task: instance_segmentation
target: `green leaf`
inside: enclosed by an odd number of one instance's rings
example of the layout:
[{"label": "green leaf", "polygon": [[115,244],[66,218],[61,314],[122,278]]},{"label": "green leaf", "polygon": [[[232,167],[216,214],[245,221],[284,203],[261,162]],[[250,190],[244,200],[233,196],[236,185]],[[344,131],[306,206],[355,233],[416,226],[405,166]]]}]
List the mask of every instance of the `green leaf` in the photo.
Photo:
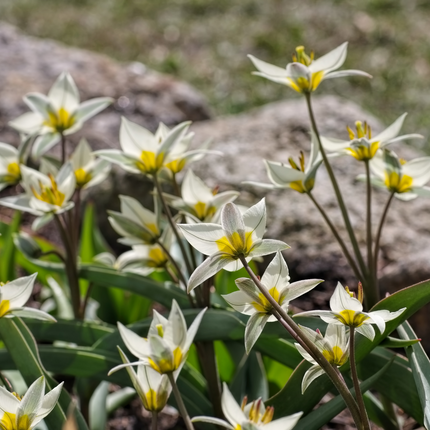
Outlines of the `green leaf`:
[{"label": "green leaf", "polygon": [[[14,363],[21,373],[28,386],[31,384],[39,377],[44,375],[47,391],[51,390],[58,384],[46,371],[42,365],[35,340],[28,328],[19,318],[0,318],[0,335],[7,349],[7,353],[13,359]],[[50,430],[57,430],[66,420],[66,411],[68,410],[71,400],[69,395],[64,388],[61,393],[59,401],[50,414],[44,419]],[[81,414],[79,412],[78,417],[78,426],[79,430],[89,430]],[[2,366],[6,366],[6,360],[2,360]]]},{"label": "green leaf", "polygon": [[107,399],[109,386],[109,382],[103,381],[98,386],[94,392],[90,400],[89,407],[89,424],[90,430],[105,430],[107,422]]},{"label": "green leaf", "polygon": [[182,309],[190,308],[190,304],[185,291],[170,283],[160,283],[138,274],[122,272],[119,272],[113,269],[94,265],[84,264],[80,266],[79,273],[80,278],[86,279],[101,287],[116,287],[126,291],[129,291],[148,298],[170,309],[172,301],[174,298]]},{"label": "green leaf", "polygon": [[383,378],[379,379],[374,385],[374,389],[381,393],[392,402],[396,404],[408,414],[420,423],[422,423],[423,415],[423,411],[420,400],[414,380],[408,361],[403,357],[385,348],[377,347],[374,351],[363,360],[359,365],[359,374],[362,379],[367,379],[384,367],[394,356],[394,362],[386,372]]},{"label": "green leaf", "polygon": [[387,336],[387,338],[382,341],[379,346],[387,348],[404,348],[415,344],[421,341],[421,339],[400,339],[389,336]]},{"label": "green leaf", "polygon": [[129,387],[124,388],[119,390],[112,393],[108,394],[106,401],[106,408],[108,415],[112,413],[118,409],[118,408],[126,405],[137,396],[136,392],[133,388]]},{"label": "green leaf", "polygon": [[[339,395],[327,403],[323,405],[300,420],[293,430],[317,430],[322,427],[342,411],[345,409],[345,403],[342,397]],[[388,369],[391,365],[393,361],[389,361],[384,367],[371,377],[367,379],[360,384],[360,389],[363,393],[373,387],[376,382]],[[307,390],[314,388],[315,384],[314,382]],[[351,389],[352,393],[355,394],[355,390]]]},{"label": "green leaf", "polygon": [[70,343],[75,343],[81,346],[91,346],[102,338],[115,332],[116,328],[111,326],[105,325],[98,322],[90,322],[63,320],[59,320],[54,324],[50,322],[32,319],[27,319],[26,323],[36,339],[40,342],[47,342],[62,341]]},{"label": "green leaf", "polygon": [[52,292],[55,301],[57,306],[57,310],[56,317],[66,319],[70,319],[68,320],[74,319],[73,309],[70,301],[66,293],[63,289],[57,282],[54,278],[48,276],[47,282]]},{"label": "green leaf", "polygon": [[382,404],[372,393],[368,391],[363,397],[367,413],[368,413],[369,419],[377,425],[385,430],[399,430],[398,424],[390,418],[388,414],[386,413]]},{"label": "green leaf", "polygon": [[[410,365],[422,406],[424,415],[423,420],[425,428],[430,428],[430,361],[421,344],[419,343],[406,347],[405,349],[408,356]],[[408,322],[405,322],[397,329],[400,336],[404,339],[413,339],[417,336]]]},{"label": "green leaf", "polygon": [[17,232],[19,229],[21,221],[21,212],[17,211],[13,215],[12,221],[10,225],[3,234],[2,241],[2,246],[0,254],[0,281],[5,282],[10,281],[16,278],[15,267],[15,246],[13,240],[13,234]]}]

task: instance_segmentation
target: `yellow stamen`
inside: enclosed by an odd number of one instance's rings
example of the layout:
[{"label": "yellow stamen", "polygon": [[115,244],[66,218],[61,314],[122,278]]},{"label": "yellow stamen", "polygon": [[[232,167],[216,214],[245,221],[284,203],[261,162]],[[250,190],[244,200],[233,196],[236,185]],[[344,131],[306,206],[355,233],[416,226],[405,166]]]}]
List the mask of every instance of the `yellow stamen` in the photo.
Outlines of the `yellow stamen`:
[{"label": "yellow stamen", "polygon": [[244,411],[246,405],[248,400],[248,398],[249,397],[245,396],[242,401],[241,406],[242,411]]},{"label": "yellow stamen", "polygon": [[394,192],[401,193],[407,192],[411,189],[413,182],[413,178],[407,175],[400,175],[396,172],[385,172],[385,184],[389,190]]},{"label": "yellow stamen", "polygon": [[13,162],[8,164],[7,168],[7,172],[8,172],[4,177],[5,182],[9,183],[10,184],[14,184],[20,181],[21,177],[21,173],[19,164],[15,162]]},{"label": "yellow stamen", "polygon": [[39,200],[43,201],[49,204],[62,207],[65,199],[65,194],[59,191],[57,184],[55,180],[50,173],[48,176],[50,180],[51,186],[46,185],[39,181],[40,194],[33,186],[32,189],[33,195]]},{"label": "yellow stamen", "polygon": [[324,350],[323,353],[324,356],[330,364],[332,364],[336,366],[342,366],[347,360],[348,359],[347,354],[346,355],[339,346],[334,346],[332,350]]},{"label": "yellow stamen", "polygon": [[261,421],[263,424],[267,424],[272,421],[274,413],[274,407],[267,407],[261,419]]},{"label": "yellow stamen", "polygon": [[151,174],[156,172],[162,167],[164,159],[164,155],[165,154],[161,153],[157,155],[153,152],[149,151],[142,151],[140,158],[141,161],[136,162],[136,167],[144,173],[149,173]]},{"label": "yellow stamen", "polygon": [[344,310],[339,313],[340,314],[335,314],[335,317],[343,324],[352,327],[360,327],[369,317],[360,312],[352,311],[354,310]]},{"label": "yellow stamen", "polygon": [[92,176],[90,172],[86,172],[83,168],[78,168],[80,169],[75,170],[74,175],[75,173],[76,181],[76,186],[80,188],[86,185],[92,178]]},{"label": "yellow stamen", "polygon": [[173,352],[173,360],[165,359],[160,359],[157,363],[150,358],[149,359],[150,366],[155,370],[161,374],[173,372],[173,371],[177,370],[182,360],[182,352],[179,346]]},{"label": "yellow stamen", "polygon": [[224,253],[229,254],[234,257],[237,257],[242,254],[246,256],[248,255],[251,249],[253,243],[252,240],[252,232],[245,233],[245,242],[242,241],[242,237],[238,232],[234,232],[229,240],[228,236],[225,236],[215,242],[217,245],[219,250]]},{"label": "yellow stamen", "polygon": [[186,159],[182,159],[181,158],[177,159],[165,164],[165,167],[169,169],[172,173],[177,173],[179,172],[185,167],[186,163]]},{"label": "yellow stamen", "polygon": [[0,303],[0,318],[2,317],[9,311],[10,307],[10,301],[8,300],[2,300]]},{"label": "yellow stamen", "polygon": [[67,129],[73,126],[76,121],[73,115],[69,115],[71,114],[63,108],[61,108],[56,112],[48,112],[49,117],[50,118],[44,121],[44,125],[50,127],[59,132],[62,132]]}]

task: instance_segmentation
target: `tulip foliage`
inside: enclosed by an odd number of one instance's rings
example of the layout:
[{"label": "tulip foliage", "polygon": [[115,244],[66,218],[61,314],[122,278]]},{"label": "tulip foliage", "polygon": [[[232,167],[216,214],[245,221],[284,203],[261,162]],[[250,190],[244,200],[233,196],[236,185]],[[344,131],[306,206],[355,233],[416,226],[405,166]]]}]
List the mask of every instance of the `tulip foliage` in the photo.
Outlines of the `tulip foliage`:
[{"label": "tulip foliage", "polygon": [[[326,79],[349,77],[371,78],[365,71],[341,69],[347,54],[347,43],[317,59],[300,46],[285,69],[250,56],[257,75],[300,93],[310,116],[309,147],[296,158],[264,160],[269,182],[260,183],[247,176],[243,186],[283,190],[286,201],[294,190],[312,201],[339,245],[357,280],[351,288],[336,284],[327,309],[291,310],[290,303],[322,284],[323,279],[290,279],[287,238],[266,237],[266,227],[276,214],[267,211],[265,197],[249,207],[241,206],[240,191],[211,189],[189,166],[203,157],[219,157],[223,154],[209,149],[207,141],[195,149],[189,121],[170,127],[160,123],[155,133],[124,117],[121,122],[118,149],[92,150],[90,140],[73,141],[72,135],[87,121],[114,101],[105,97],[80,102],[79,92],[70,74],[62,73],[47,95],[32,93],[23,97],[30,111],[9,124],[21,134],[19,148],[0,142],[0,191],[9,188],[6,196],[0,196],[0,205],[16,211],[10,223],[0,222],[0,340],[0,430],[30,430],[43,424],[50,430],[104,430],[109,414],[137,397],[152,416],[152,429],[158,429],[158,418],[167,404],[176,407],[186,429],[219,427],[251,430],[319,429],[346,408],[359,430],[370,430],[372,423],[387,429],[400,429],[407,417],[430,430],[430,362],[407,320],[430,300],[430,281],[424,281],[383,298],[378,285],[378,257],[384,222],[394,198],[405,201],[430,195],[426,185],[430,178],[430,156],[404,162],[393,151],[393,143],[422,137],[416,134],[399,135],[405,114],[376,136],[366,122],[357,121],[344,140],[321,136],[312,108],[312,95]],[[129,248],[120,255],[106,243],[86,190],[101,185],[109,175],[111,164],[153,184],[152,192],[146,196],[136,190],[118,197],[119,210],[108,209],[108,220],[122,245]],[[359,179],[366,184],[366,253],[361,249],[332,166],[343,156],[351,156],[365,168]],[[341,236],[313,192],[321,168],[328,172],[339,207],[349,241]],[[386,190],[388,198],[376,231],[371,209],[373,185]],[[22,211],[32,215],[32,232],[20,230]],[[267,269],[258,274],[262,257],[267,258]],[[69,391],[79,398],[73,402]],[[389,336],[397,330],[399,337]]]}]

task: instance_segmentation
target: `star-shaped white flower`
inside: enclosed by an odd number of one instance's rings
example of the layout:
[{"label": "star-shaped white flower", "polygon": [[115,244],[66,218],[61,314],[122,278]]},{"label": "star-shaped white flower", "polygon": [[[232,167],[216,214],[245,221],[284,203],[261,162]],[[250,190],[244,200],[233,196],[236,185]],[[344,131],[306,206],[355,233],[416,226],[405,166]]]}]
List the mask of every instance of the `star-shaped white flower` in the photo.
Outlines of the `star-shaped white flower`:
[{"label": "star-shaped white flower", "polygon": [[[412,200],[418,196],[430,197],[430,188],[424,185],[430,180],[430,157],[422,157],[407,161],[399,159],[395,153],[385,148],[383,151],[378,151],[377,155],[370,161],[371,172],[376,176],[372,178],[372,184],[379,188],[388,189],[388,191],[393,192],[395,197],[404,201]],[[364,180],[363,175],[358,178]]]},{"label": "star-shaped white flower", "polygon": [[322,162],[322,159],[316,138],[313,135],[311,145],[311,151],[308,164],[305,167],[305,160],[304,153],[301,152],[298,164],[291,157],[288,159],[290,165],[274,161],[264,160],[266,167],[268,176],[272,184],[261,183],[250,181],[246,181],[243,183],[269,189],[290,188],[301,193],[308,193],[314,188],[316,174],[318,169]]},{"label": "star-shaped white flower", "polygon": [[110,164],[107,160],[97,159],[92,152],[91,148],[85,139],[81,139],[81,140],[70,158],[71,165],[72,165],[76,180],[76,187],[80,189],[85,189],[99,184],[108,176],[110,169]]},{"label": "star-shaped white flower", "polygon": [[161,125],[155,134],[123,117],[120,129],[120,144],[122,150],[110,149],[96,151],[95,154],[108,161],[119,165],[124,169],[132,173],[141,173],[149,175],[157,174],[163,167],[167,159],[168,155],[182,140],[186,135],[190,122],[184,122],[178,125],[168,132],[164,132],[160,131]]},{"label": "star-shaped white flower", "polygon": [[292,415],[283,417],[273,421],[274,407],[268,407],[266,408],[261,398],[247,405],[245,398],[241,407],[236,401],[229,390],[227,384],[223,382],[223,392],[221,400],[221,405],[226,421],[217,418],[202,416],[193,417],[192,422],[206,422],[232,430],[257,430],[261,429],[268,430],[292,430],[302,415],[302,411]]},{"label": "star-shaped white flower", "polygon": [[35,381],[28,389],[25,395],[21,398],[14,393],[11,393],[4,388],[0,386],[0,429],[11,430],[31,430],[36,427],[38,423],[52,411],[56,404],[60,395],[63,383],[60,384],[45,395],[45,381],[43,376]]},{"label": "star-shaped white flower", "polygon": [[366,122],[356,121],[356,134],[350,127],[346,127],[349,133],[350,140],[346,141],[332,138],[321,137],[322,144],[326,150],[340,155],[344,155],[348,154],[361,161],[366,161],[371,159],[376,155],[377,151],[392,143],[417,138],[424,138],[419,134],[410,134],[398,136],[407,113],[403,113],[396,121],[383,131],[377,135],[372,137],[372,132],[370,127]]},{"label": "star-shaped white flower", "polygon": [[[305,334],[317,347],[331,365],[338,367],[340,367],[348,361],[349,355],[349,338],[346,334],[346,329],[344,325],[332,324],[328,324],[325,335],[324,337],[319,330],[315,331],[303,326],[299,326]],[[323,375],[325,372],[309,354],[305,350],[302,346],[297,343],[294,344],[304,359],[313,364],[313,365],[305,374],[302,381],[302,394],[316,378]]]},{"label": "star-shaped white flower", "polygon": [[68,135],[78,131],[82,126],[84,122],[98,113],[112,103],[113,99],[109,97],[96,98],[80,103],[79,93],[74,81],[69,73],[62,73],[49,91],[48,96],[38,93],[29,93],[24,97],[24,101],[33,112],[26,113],[9,123],[11,127],[25,134],[37,134],[42,135],[35,143],[33,147],[33,156],[38,158],[60,141],[61,134]]},{"label": "star-shaped white flower", "polygon": [[319,85],[323,80],[349,76],[362,76],[370,78],[372,76],[360,70],[352,70],[334,71],[342,66],[346,58],[347,52],[347,41],[341,45],[318,59],[314,60],[312,52],[310,56],[306,54],[303,46],[296,47],[296,52],[293,56],[293,62],[288,64],[285,69],[260,60],[251,55],[248,56],[259,71],[252,73],[277,83],[285,85],[300,93],[309,93],[316,90]]},{"label": "star-shaped white flower", "polygon": [[241,266],[240,258],[244,256],[248,262],[253,258],[266,255],[290,248],[287,244],[278,240],[263,239],[266,226],[266,212],[265,199],[261,201],[247,210],[243,215],[235,204],[229,203],[224,206],[221,212],[221,225],[209,223],[191,224],[178,224],[189,243],[201,253],[209,256],[193,273],[189,280],[187,288],[189,292],[222,269],[233,271],[239,270]]},{"label": "star-shaped white flower", "polygon": [[353,327],[360,333],[371,340],[375,338],[375,332],[372,324],[376,324],[381,334],[384,333],[387,321],[391,321],[401,315],[407,308],[402,308],[395,312],[391,312],[387,310],[381,310],[370,312],[363,312],[362,302],[355,297],[339,283],[338,283],[334,292],[330,300],[330,306],[331,310],[318,310],[303,312],[295,315],[295,317],[300,316],[317,316],[329,324],[338,324]]},{"label": "star-shaped white flower", "polygon": [[124,352],[118,347],[123,363],[128,365],[126,368],[134,387],[140,398],[145,409],[152,412],[160,412],[165,406],[172,390],[167,374],[161,374],[149,366],[139,365],[137,367],[137,372],[135,372]]},{"label": "star-shaped white flower", "polygon": [[[248,354],[257,340],[267,322],[276,321],[276,317],[272,315],[272,307],[268,301],[250,278],[240,278],[235,281],[240,291],[235,292],[222,296],[233,308],[239,312],[250,316],[245,329],[245,347]],[[281,253],[278,252],[265,271],[261,279],[263,285],[278,304],[287,312],[290,301],[306,293],[317,286],[323,280],[315,279],[298,281],[290,284],[288,267]]]},{"label": "star-shaped white flower", "polygon": [[183,212],[195,222],[209,222],[217,218],[220,208],[227,203],[234,201],[240,193],[235,191],[228,191],[217,194],[212,190],[198,177],[194,174],[192,170],[188,170],[182,183],[181,192],[181,197],[177,197],[172,195],[165,195],[166,199],[170,205],[179,211]]},{"label": "star-shaped white flower", "polygon": [[153,369],[162,374],[178,371],[187,358],[188,353],[206,309],[203,309],[196,317],[187,331],[186,323],[184,317],[176,301],[173,300],[169,318],[167,319],[154,310],[154,316],[146,339],[141,337],[118,322],[118,328],[121,336],[125,344],[132,354],[139,358],[138,362],[120,365],[109,371],[112,373],[124,367],[141,364],[152,367]]},{"label": "star-shaped white flower", "polygon": [[38,273],[26,277],[22,277],[7,283],[0,283],[0,317],[11,317],[16,316],[28,318],[33,318],[52,321],[57,321],[52,316],[47,313],[37,309],[24,306],[32,295],[34,283]]}]

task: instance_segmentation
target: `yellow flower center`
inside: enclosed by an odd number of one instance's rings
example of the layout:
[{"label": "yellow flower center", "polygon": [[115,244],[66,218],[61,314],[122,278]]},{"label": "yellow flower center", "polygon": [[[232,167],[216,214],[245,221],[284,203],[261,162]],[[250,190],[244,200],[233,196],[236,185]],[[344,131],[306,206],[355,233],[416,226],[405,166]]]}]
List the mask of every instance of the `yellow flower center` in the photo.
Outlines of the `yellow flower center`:
[{"label": "yellow flower center", "polygon": [[205,203],[200,201],[194,205],[194,212],[198,219],[203,220],[207,217],[210,216],[214,215],[215,211],[216,213],[216,208]]},{"label": "yellow flower center", "polygon": [[164,155],[165,154],[161,153],[157,155],[153,152],[149,151],[142,151],[140,157],[140,161],[136,161],[136,167],[144,173],[152,174],[158,171],[162,167],[164,159]]},{"label": "yellow flower center", "polygon": [[379,147],[380,142],[373,142],[369,145],[362,144],[347,148],[345,149],[355,158],[360,161],[364,161],[372,159],[375,155]]},{"label": "yellow flower center", "polygon": [[177,159],[165,164],[165,167],[169,169],[171,172],[175,174],[179,172],[185,167],[186,163],[186,159],[182,158],[179,158]]},{"label": "yellow flower center", "polygon": [[306,54],[304,46],[299,46],[297,48],[296,46],[296,51],[293,55],[292,58],[294,62],[298,62],[306,66],[309,66],[312,62],[314,58],[314,53],[315,52],[311,51],[310,55]]},{"label": "yellow flower center", "polygon": [[172,372],[178,369],[182,361],[183,355],[179,346],[173,352],[173,360],[163,358],[156,362],[149,358],[149,362],[151,367],[155,370],[161,374],[168,373]]},{"label": "yellow flower center", "polygon": [[237,258],[241,255],[247,256],[251,249],[253,244],[252,239],[252,232],[245,233],[245,241],[243,242],[242,237],[238,232],[234,232],[230,239],[226,236],[223,237],[215,242],[221,252],[225,253]]},{"label": "yellow flower center", "polygon": [[59,191],[55,180],[51,174],[48,175],[52,186],[48,186],[39,182],[40,194],[33,186],[32,189],[33,194],[37,199],[49,204],[61,207],[63,205],[65,198],[65,194]]},{"label": "yellow flower center", "polygon": [[75,170],[74,175],[75,173],[76,181],[76,186],[80,188],[84,186],[92,179],[92,175],[90,172],[86,172],[83,168],[78,168],[80,169]]},{"label": "yellow flower center", "polygon": [[322,353],[329,363],[340,367],[341,366],[346,362],[348,358],[346,353],[345,355],[343,350],[338,346],[334,346],[332,350],[324,350]]},{"label": "yellow flower center", "polygon": [[319,71],[311,74],[310,80],[309,78],[302,76],[294,79],[290,78],[287,78],[292,88],[296,91],[300,93],[305,92],[311,92],[317,89],[317,88],[321,82],[324,75],[324,71]]},{"label": "yellow flower center", "polygon": [[68,111],[61,107],[57,112],[48,112],[49,117],[50,118],[44,121],[44,125],[50,127],[58,132],[62,132],[67,129],[72,127],[75,123],[75,119],[73,115],[71,115]]},{"label": "yellow flower center", "polygon": [[[259,293],[259,297],[260,303],[254,302],[251,303],[254,308],[259,312],[264,313],[270,313],[272,309],[272,306],[266,298],[262,293]],[[269,294],[273,297],[275,301],[279,303],[280,295],[280,294],[276,287],[274,287],[269,290]]]},{"label": "yellow flower center", "polygon": [[2,300],[0,303],[0,318],[2,317],[9,311],[10,307],[10,301],[8,300]]},{"label": "yellow flower center", "polygon": [[7,165],[7,173],[4,177],[4,181],[10,184],[14,184],[20,181],[21,177],[21,173],[19,164],[15,162],[13,162]]},{"label": "yellow flower center", "polygon": [[159,412],[163,409],[167,402],[167,392],[164,391],[159,393],[152,389],[150,389],[144,396],[142,399],[143,404],[145,409],[149,411],[155,412]]},{"label": "yellow flower center", "polygon": [[272,421],[272,420],[274,413],[274,408],[272,407],[267,407],[262,415],[261,410],[261,399],[258,400],[253,402],[250,409],[248,418],[251,423],[258,424],[267,424]]},{"label": "yellow flower center", "polygon": [[369,317],[360,312],[358,312],[351,310],[344,310],[339,313],[340,314],[335,314],[335,317],[343,324],[347,326],[354,327],[360,327]]},{"label": "yellow flower center", "polygon": [[167,261],[168,261],[162,249],[157,246],[154,246],[149,252],[149,257],[150,261],[148,262],[148,266],[151,267],[157,268],[164,267]]},{"label": "yellow flower center", "polygon": [[30,430],[30,426],[31,424],[27,415],[24,415],[19,418],[18,422],[16,422],[16,414],[5,412],[0,422],[0,430]]},{"label": "yellow flower center", "polygon": [[389,190],[398,193],[402,193],[407,192],[411,189],[413,182],[413,178],[407,175],[400,175],[396,172],[385,172],[385,184]]}]

